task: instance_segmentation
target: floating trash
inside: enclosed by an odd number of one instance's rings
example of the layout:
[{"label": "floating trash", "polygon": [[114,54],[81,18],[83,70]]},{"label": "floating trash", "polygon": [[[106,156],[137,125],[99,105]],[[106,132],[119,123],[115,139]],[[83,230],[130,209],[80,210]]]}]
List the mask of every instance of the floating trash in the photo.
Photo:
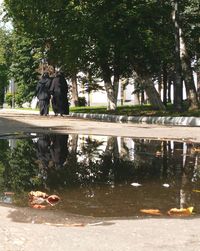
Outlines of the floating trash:
[{"label": "floating trash", "polygon": [[29,192],[29,197],[34,197],[32,196],[38,197],[47,198],[49,195],[43,192],[39,191],[33,191]]},{"label": "floating trash", "polygon": [[137,183],[131,183],[132,186],[136,187],[143,186],[141,184]]},{"label": "floating trash", "polygon": [[[31,191],[29,194],[29,198],[30,206],[33,208],[39,209],[43,209],[47,207],[48,204],[49,205],[54,206],[60,201],[60,197],[56,195],[49,195],[43,192],[39,191]],[[45,204],[47,204],[46,205],[42,205]]]},{"label": "floating trash", "polygon": [[163,183],[163,187],[169,188],[171,186],[169,184],[165,183],[164,185]]},{"label": "floating trash", "polygon": [[50,204],[52,206],[56,205],[60,200],[60,197],[56,195],[50,195],[46,200],[46,202]]}]

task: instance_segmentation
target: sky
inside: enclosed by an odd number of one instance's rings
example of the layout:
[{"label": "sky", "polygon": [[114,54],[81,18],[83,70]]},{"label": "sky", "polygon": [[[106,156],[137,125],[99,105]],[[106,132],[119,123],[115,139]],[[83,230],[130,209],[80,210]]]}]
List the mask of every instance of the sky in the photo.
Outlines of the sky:
[{"label": "sky", "polygon": [[[2,22],[2,15],[0,15],[0,27],[5,27],[6,29],[11,30],[12,29],[12,24],[9,22],[8,23],[4,23]],[[3,3],[3,0],[0,0],[0,7],[1,7],[1,5]],[[0,9],[2,9],[0,8]]]}]

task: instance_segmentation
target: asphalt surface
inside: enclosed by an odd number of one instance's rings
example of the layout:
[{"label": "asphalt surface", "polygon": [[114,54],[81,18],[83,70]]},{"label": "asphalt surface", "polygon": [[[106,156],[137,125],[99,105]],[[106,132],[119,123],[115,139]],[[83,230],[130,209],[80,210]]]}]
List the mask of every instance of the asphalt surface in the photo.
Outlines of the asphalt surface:
[{"label": "asphalt surface", "polygon": [[[53,216],[51,212],[34,209],[23,209],[7,207],[0,205],[0,250],[7,251],[26,251],[45,250],[52,251],[57,250],[66,251],[129,251],[155,251],[159,250],[168,251],[174,250],[200,251],[200,219],[195,216],[182,218],[164,217],[151,217],[128,219],[86,219],[80,216],[63,216],[63,221],[52,221]],[[142,124],[124,123],[115,123],[85,120],[68,117],[55,117],[51,115],[47,117],[41,117],[35,112],[4,110],[0,110],[0,135],[26,131],[33,132],[45,132],[52,131],[60,133],[71,133],[103,135],[114,135],[116,136],[182,140],[200,142],[200,127],[174,126],[166,126]]]}]

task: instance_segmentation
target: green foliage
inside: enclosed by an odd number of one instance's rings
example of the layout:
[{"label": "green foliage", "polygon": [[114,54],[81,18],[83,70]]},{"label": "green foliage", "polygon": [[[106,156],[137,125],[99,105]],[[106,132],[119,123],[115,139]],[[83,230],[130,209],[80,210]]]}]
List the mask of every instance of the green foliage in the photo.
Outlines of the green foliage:
[{"label": "green foliage", "polygon": [[1,28],[0,29],[0,107],[2,107],[4,102],[4,96],[5,90],[8,85],[8,78],[9,60],[9,39],[9,35],[6,31]]},{"label": "green foliage", "polygon": [[7,92],[5,96],[5,101],[9,107],[12,107],[12,103],[13,97],[12,93],[8,92]]},{"label": "green foliage", "polygon": [[9,145],[7,140],[0,140],[0,150],[1,148],[0,155],[0,189],[1,191],[3,187],[4,189],[4,176],[5,168],[4,163],[6,162],[8,150],[9,149]]},{"label": "green foliage", "polygon": [[16,87],[17,85],[16,101],[19,106],[21,106],[23,102],[27,102],[26,101],[30,102],[35,91],[35,87],[38,80],[38,74],[37,70],[39,66],[39,61],[37,47],[34,47],[34,44],[32,40],[18,35],[14,33],[12,38],[13,48],[12,64],[10,68],[10,76],[15,79],[14,80]]},{"label": "green foliage", "polygon": [[7,185],[9,189],[16,191],[26,191],[32,188],[31,177],[37,176],[36,175],[38,170],[37,165],[34,161],[35,159],[35,154],[36,154],[34,150],[33,144],[29,141],[18,140],[16,145],[14,149],[10,151],[7,159],[7,163],[5,163],[6,169],[5,181],[4,181]]},{"label": "green foliage", "polygon": [[[29,101],[32,95],[33,88],[36,77],[32,75],[37,67],[33,58],[29,53],[35,49],[33,42],[40,45],[41,53],[47,58],[49,63],[55,66],[62,67],[70,78],[80,71],[88,72],[93,76],[97,76],[105,81],[110,80],[113,75],[120,77],[131,77],[134,70],[142,77],[145,75],[155,79],[161,74],[164,65],[168,72],[173,72],[175,67],[175,49],[174,32],[172,20],[172,1],[153,1],[155,0],[144,1],[136,0],[132,1],[128,0],[110,1],[103,0],[95,1],[91,0],[87,1],[67,1],[63,0],[55,1],[51,0],[47,1],[32,0],[26,1],[5,0],[5,8],[7,12],[7,16],[12,19],[14,27],[18,34],[15,39],[13,63],[11,71],[18,85],[21,86],[19,97],[25,101]],[[200,17],[198,0],[186,1],[180,2],[180,20],[184,35],[191,59],[195,56],[199,57]]]},{"label": "green foliage", "polygon": [[85,97],[78,97],[78,106],[86,106],[87,103]]}]

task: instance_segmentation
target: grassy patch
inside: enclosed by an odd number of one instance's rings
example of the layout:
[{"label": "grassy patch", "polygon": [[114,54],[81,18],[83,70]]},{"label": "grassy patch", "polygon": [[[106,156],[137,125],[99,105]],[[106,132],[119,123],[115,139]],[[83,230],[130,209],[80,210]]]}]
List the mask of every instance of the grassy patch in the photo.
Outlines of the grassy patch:
[{"label": "grassy patch", "polygon": [[117,111],[107,111],[106,107],[105,106],[93,107],[70,107],[70,112],[79,113],[86,113],[107,114],[118,115],[137,116],[187,116],[191,116],[200,117],[200,110],[188,111],[178,112],[174,111],[172,105],[168,105],[166,111],[162,111],[154,110],[150,105],[146,105],[138,106],[140,105],[136,105],[134,106],[118,106],[116,110]]}]

